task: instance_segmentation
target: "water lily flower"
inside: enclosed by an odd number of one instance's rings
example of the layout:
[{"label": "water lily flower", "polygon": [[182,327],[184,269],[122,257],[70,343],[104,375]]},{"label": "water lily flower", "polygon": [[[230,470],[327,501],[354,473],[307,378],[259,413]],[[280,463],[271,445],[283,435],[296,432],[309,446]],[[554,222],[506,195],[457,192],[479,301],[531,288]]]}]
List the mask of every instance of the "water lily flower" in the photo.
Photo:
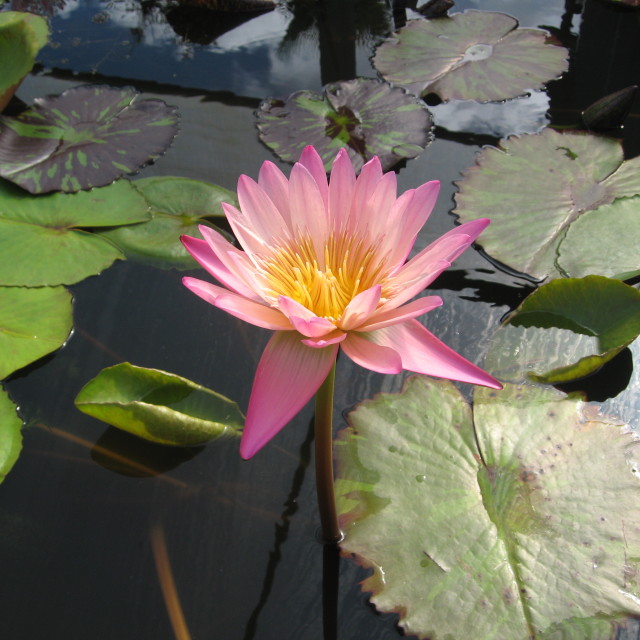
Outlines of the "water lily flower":
[{"label": "water lily flower", "polygon": [[340,150],[333,164],[329,182],[321,158],[313,147],[306,147],[288,178],[270,161],[262,165],[257,183],[243,174],[238,180],[239,209],[224,203],[226,217],[243,250],[239,250],[211,228],[200,226],[203,239],[182,237],[187,250],[222,286],[191,277],[183,278],[184,285],[204,300],[236,317],[275,332],[265,348],[255,375],[240,450],[242,458],[251,458],[292,419],[315,394],[331,370],[340,349],[356,363],[375,372],[394,373],[406,370],[500,389],[498,381],[442,343],[415,318],[443,304],[439,296],[416,297],[473,242],[490,221],[483,219],[457,226],[407,261],[418,233],[430,215],[440,188],[435,180],[397,196],[396,174],[383,172],[377,156],[365,164],[357,178],[346,150]]}]

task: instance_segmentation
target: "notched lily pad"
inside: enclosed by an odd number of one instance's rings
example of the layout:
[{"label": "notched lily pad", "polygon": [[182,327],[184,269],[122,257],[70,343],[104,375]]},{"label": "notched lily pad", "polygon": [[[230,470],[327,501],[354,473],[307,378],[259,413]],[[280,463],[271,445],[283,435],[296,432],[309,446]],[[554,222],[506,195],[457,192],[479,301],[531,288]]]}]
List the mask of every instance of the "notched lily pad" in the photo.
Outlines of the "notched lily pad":
[{"label": "notched lily pad", "polygon": [[1,484],[15,463],[18,457],[22,447],[22,436],[21,431],[22,425],[22,421],[17,414],[17,409],[5,390],[0,389],[0,482]]},{"label": "notched lily pad", "polygon": [[377,48],[373,61],[374,66],[387,81],[404,87],[415,95],[423,97],[429,94],[436,94],[444,101],[453,99],[472,100],[483,102],[503,100],[520,96],[559,76],[568,68],[568,50],[547,42],[548,34],[542,30],[518,28],[518,21],[509,15],[486,11],[467,11],[449,16],[430,20],[412,20]]},{"label": "notched lily pad", "polygon": [[72,309],[72,295],[62,287],[46,287],[38,288],[6,287],[0,286],[0,379],[4,379],[15,371],[22,368],[61,347],[69,336],[73,326]]},{"label": "notched lily pad", "polygon": [[349,416],[350,426],[339,434],[337,445],[339,510],[345,538],[341,546],[374,572],[363,583],[377,609],[400,612],[400,624],[408,633],[429,639],[506,638],[513,640],[587,638],[602,640],[610,618],[639,614],[640,520],[636,506],[640,496],[640,464],[637,439],[616,421],[596,415],[593,407],[549,387],[508,384],[502,392],[476,388],[474,411],[451,383],[419,376],[409,378],[401,394],[383,394],[362,403]]},{"label": "notched lily pad", "polygon": [[136,223],[150,218],[146,201],[128,181],[123,180],[107,187],[70,194],[57,193],[35,197],[4,181],[0,181],[0,285],[33,287],[75,283],[90,275],[96,274],[124,256],[110,241],[90,232],[94,228]]},{"label": "notched lily pad", "polygon": [[82,86],[69,89],[60,95],[37,99],[33,106],[14,118],[0,117],[0,175],[32,193],[45,193],[53,191],[71,192],[107,185],[123,175],[132,173],[160,156],[170,145],[177,132],[177,109],[157,99],[138,100],[139,93],[130,87],[118,88],[103,86]]},{"label": "notched lily pad", "polygon": [[581,279],[560,279],[552,281],[532,293],[509,317],[506,325],[495,334],[484,365],[494,373],[508,380],[521,380],[526,376],[537,381],[549,383],[564,383],[592,374],[631,343],[640,333],[640,291],[619,281],[599,276],[589,276]]},{"label": "notched lily pad", "polygon": [[310,144],[316,147],[328,170],[339,148],[346,148],[357,171],[373,156],[378,156],[384,168],[388,169],[401,160],[417,157],[432,140],[432,118],[426,106],[400,88],[373,79],[360,78],[327,85],[322,95],[307,91],[295,92],[286,101],[271,99],[263,101],[257,115],[261,140],[285,161],[295,162],[305,146]]},{"label": "notched lily pad", "polygon": [[128,363],[122,363],[102,370],[93,380],[86,384],[75,399],[75,405],[81,411],[118,428],[155,443],[176,446],[195,446],[224,435],[239,435],[244,423],[244,418],[236,403],[215,392],[177,375],[154,369],[138,367]]},{"label": "notched lily pad", "polygon": [[0,59],[2,63],[0,67],[0,112],[4,109],[15,89],[23,77],[31,70],[38,52],[47,42],[49,31],[46,20],[39,16],[24,12],[12,11],[0,12]]},{"label": "notched lily pad", "polygon": [[[594,260],[599,264],[599,275],[613,276],[629,269],[630,261],[637,257],[637,222],[619,235],[611,233],[608,226],[621,209],[634,206],[631,202],[624,204],[621,198],[632,198],[640,193],[640,157],[625,161],[621,144],[617,140],[580,132],[559,133],[551,129],[545,129],[541,133],[508,138],[500,142],[499,148],[487,147],[478,155],[475,166],[467,170],[458,185],[455,213],[462,222],[484,217],[490,218],[492,223],[483,233],[480,243],[490,256],[513,269],[539,280],[548,277],[583,275]],[[586,220],[580,220],[586,213],[593,214],[589,228],[590,238],[581,233],[580,248],[573,243],[566,269],[558,265],[558,254],[563,252],[562,241],[573,233],[572,226],[578,222],[580,227]],[[610,215],[603,211],[603,204],[615,207]],[[598,255],[606,256],[607,260],[594,258]],[[625,220],[634,214],[626,211]]]},{"label": "notched lily pad", "polygon": [[216,228],[210,220],[225,217],[220,203],[224,202],[237,206],[237,199],[235,193],[221,187],[201,181],[178,177],[152,177],[136,181],[132,184],[142,195],[148,203],[152,217],[148,222],[124,226],[98,232],[117,246],[127,258],[160,266],[169,266],[177,268],[192,268],[196,263],[184,248],[179,239],[182,234],[198,236],[198,225],[205,224]]}]

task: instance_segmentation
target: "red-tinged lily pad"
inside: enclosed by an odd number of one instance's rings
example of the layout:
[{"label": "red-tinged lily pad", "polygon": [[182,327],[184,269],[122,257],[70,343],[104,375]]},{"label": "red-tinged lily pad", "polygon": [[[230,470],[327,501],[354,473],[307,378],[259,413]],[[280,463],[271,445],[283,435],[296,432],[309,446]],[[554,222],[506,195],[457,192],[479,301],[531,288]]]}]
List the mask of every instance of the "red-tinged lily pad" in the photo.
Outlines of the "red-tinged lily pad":
[{"label": "red-tinged lily pad", "polygon": [[0,112],[2,111],[10,99],[22,78],[31,70],[37,53],[47,42],[49,31],[46,20],[39,16],[28,13],[14,11],[0,12],[0,77]]},{"label": "red-tinged lily pad", "polygon": [[32,193],[47,193],[53,191],[71,192],[106,185],[126,174],[130,174],[159,157],[170,145],[177,132],[177,109],[157,99],[138,100],[139,93],[130,87],[83,86],[66,90],[61,95],[37,99],[34,105],[14,118],[0,117],[0,175]]},{"label": "red-tinged lily pad", "polygon": [[180,235],[198,236],[198,225],[203,224],[214,227],[210,220],[224,217],[221,202],[237,205],[237,198],[235,193],[221,187],[202,181],[179,177],[153,177],[139,180],[132,183],[149,204],[152,218],[148,221],[97,232],[112,242],[125,254],[126,258],[163,267],[192,268],[197,265],[180,242]]},{"label": "red-tinged lily pad", "polygon": [[637,438],[617,421],[599,416],[592,406],[547,386],[507,385],[503,391],[476,388],[473,411],[451,382],[412,376],[400,394],[381,394],[360,404],[349,416],[350,426],[339,434],[337,445],[339,513],[344,534],[343,551],[352,554],[373,573],[362,583],[378,610],[398,612],[403,630],[420,638],[460,640],[471,638],[522,640],[601,640],[612,637],[613,619],[640,614],[640,588],[635,577],[640,569],[640,460]]},{"label": "red-tinged lily pad", "polygon": [[9,397],[6,391],[0,388],[0,484],[12,468],[18,457],[22,447],[22,436],[21,431],[22,425],[22,421],[17,414],[17,409]]},{"label": "red-tinged lily pad", "polygon": [[[640,208],[636,209],[636,195],[640,194],[640,157],[625,161],[619,140],[578,132],[558,133],[550,128],[539,133],[501,140],[499,148],[487,147],[478,155],[475,166],[466,171],[463,179],[457,183],[459,190],[455,197],[457,205],[453,212],[463,222],[487,216],[492,221],[479,242],[489,255],[512,269],[539,279],[595,273],[611,277],[640,269],[640,258],[637,250]],[[567,255],[563,257],[565,237],[567,244]]]},{"label": "red-tinged lily pad", "polygon": [[509,316],[505,325],[494,334],[483,366],[502,380],[518,382],[528,379],[554,384],[570,382],[594,373],[640,335],[640,291],[620,281],[599,276],[590,276],[579,279],[570,278],[552,280],[535,291]]},{"label": "red-tinged lily pad", "polygon": [[467,11],[450,16],[428,20],[412,20],[378,48],[373,59],[374,66],[387,81],[404,87],[416,95],[423,97],[429,94],[436,94],[443,100],[458,99],[485,102],[503,100],[520,96],[556,78],[568,68],[566,48],[550,44],[547,40],[548,34],[542,30],[519,28],[517,19],[505,14],[485,11]]},{"label": "red-tinged lily pad", "polygon": [[295,92],[285,101],[274,99],[264,100],[257,114],[261,140],[285,161],[295,162],[305,146],[312,145],[318,150],[328,170],[340,147],[346,148],[357,170],[373,156],[378,156],[384,168],[388,169],[400,161],[415,157],[432,141],[432,117],[426,106],[401,89],[376,80],[360,78],[327,85],[322,95],[307,91]]},{"label": "red-tinged lily pad", "polygon": [[0,287],[0,379],[5,378],[15,371],[26,366],[61,347],[69,337],[73,324],[71,295],[64,287],[39,287],[35,288],[15,287]]},{"label": "red-tinged lily pad", "polygon": [[96,228],[138,223],[150,219],[147,202],[128,180],[121,180],[109,186],[72,194],[58,193],[34,196],[5,181],[0,181],[0,285],[36,287],[75,283],[90,275],[95,275],[112,264],[115,260],[125,258],[120,250],[108,240],[90,231]]},{"label": "red-tinged lily pad", "polygon": [[97,376],[86,384],[75,399],[75,405],[82,412],[132,434],[155,443],[173,446],[196,446],[222,436],[238,436],[243,428],[244,418],[236,403],[222,395],[177,375],[159,370],[140,367],[125,362],[102,370]]}]

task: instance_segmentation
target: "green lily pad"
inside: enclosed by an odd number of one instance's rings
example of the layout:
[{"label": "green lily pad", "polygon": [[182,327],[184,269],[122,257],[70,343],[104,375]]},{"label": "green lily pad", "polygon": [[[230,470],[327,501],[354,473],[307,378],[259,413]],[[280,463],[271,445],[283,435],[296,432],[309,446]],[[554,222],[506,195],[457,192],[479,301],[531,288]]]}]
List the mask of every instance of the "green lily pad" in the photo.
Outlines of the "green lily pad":
[{"label": "green lily pad", "polygon": [[578,379],[593,373],[631,343],[640,333],[640,291],[619,281],[599,276],[590,276],[580,279],[560,279],[551,281],[532,293],[509,317],[506,325],[495,334],[484,364],[503,380],[520,381],[526,376],[536,381],[556,384]]},{"label": "green lily pad", "polygon": [[124,256],[110,241],[90,232],[92,228],[136,223],[150,218],[146,201],[128,181],[124,180],[103,188],[71,194],[59,193],[34,197],[7,182],[0,182],[0,285],[17,286],[49,286],[61,284],[71,284],[98,273]]},{"label": "green lily pad", "polygon": [[192,268],[196,263],[180,242],[180,235],[198,235],[198,225],[207,224],[215,228],[209,221],[210,218],[225,218],[221,203],[225,202],[237,206],[237,198],[235,193],[221,187],[201,181],[178,177],[152,177],[137,181],[133,184],[144,197],[150,208],[152,217],[150,221],[133,225],[123,226],[98,233],[107,238],[121,250],[127,258],[157,265],[181,268]]},{"label": "green lily pad", "polygon": [[22,447],[22,436],[21,431],[22,425],[22,421],[17,414],[17,409],[5,390],[0,389],[0,484],[2,482],[13,466],[18,457]]},{"label": "green lily pad", "polygon": [[0,379],[5,378],[15,371],[22,368],[61,347],[69,336],[73,326],[72,307],[72,295],[62,287],[25,288],[21,287],[0,287]]},{"label": "green lily pad", "polygon": [[[621,144],[617,140],[580,132],[559,133],[551,129],[545,129],[541,133],[508,138],[500,142],[499,148],[486,148],[478,155],[475,166],[466,171],[463,179],[457,183],[459,190],[455,197],[457,205],[453,212],[464,222],[486,216],[493,221],[481,236],[480,244],[489,255],[513,269],[538,279],[568,275],[557,262],[561,244],[573,224],[587,212],[594,212],[589,229],[593,234],[589,239],[581,234],[583,265],[590,265],[594,260],[590,254],[600,254],[609,257],[599,275],[612,276],[628,269],[629,261],[637,255],[636,233],[632,230],[612,238],[608,230],[611,215],[600,216],[602,206],[614,203],[617,212],[633,205],[613,202],[640,194],[640,157],[625,161]],[[578,249],[574,243],[571,250],[567,249],[567,264],[569,275],[582,275],[588,267],[581,267],[576,260]]]},{"label": "green lily pad", "polygon": [[306,145],[313,145],[321,156],[328,170],[339,148],[346,148],[357,171],[373,156],[379,156],[383,168],[388,169],[401,160],[417,157],[432,140],[432,118],[426,106],[400,88],[373,79],[360,78],[353,80],[325,85],[323,96],[306,90],[293,93],[286,101],[271,99],[263,101],[257,115],[261,140],[285,161],[295,162]]},{"label": "green lily pad", "polygon": [[[16,86],[31,69],[38,51],[46,44],[49,33],[47,22],[44,18],[30,13],[10,11],[0,13],[0,59],[2,63],[0,67],[0,113],[6,105]],[[6,91],[6,99],[3,99]]]},{"label": "green lily pad", "polygon": [[75,405],[81,411],[118,428],[155,443],[176,446],[195,446],[224,435],[239,435],[245,421],[236,403],[217,393],[179,376],[155,369],[141,368],[125,362],[102,370],[96,377],[86,384],[75,399]]},{"label": "green lily pad", "polygon": [[535,29],[519,29],[517,20],[509,15],[493,12],[472,10],[450,16],[428,20],[412,20],[377,48],[372,64],[388,82],[402,86],[419,97],[434,93],[444,101],[455,99],[485,102],[503,100],[520,96],[559,76],[568,68],[568,51],[547,41],[548,33]]},{"label": "green lily pad", "polygon": [[[602,627],[609,617],[640,615],[640,517],[636,506],[640,497],[640,467],[636,438],[614,421],[595,415],[593,408],[550,387],[508,384],[502,392],[476,388],[474,413],[452,383],[419,376],[409,378],[401,394],[381,394],[359,405],[337,442],[339,512],[345,537],[340,546],[374,572],[362,584],[379,610],[399,612],[401,627],[421,638],[461,640],[592,638],[603,640]],[[569,633],[577,628],[582,635]]]},{"label": "green lily pad", "polygon": [[53,191],[75,192],[80,190],[107,185],[123,175],[132,173],[164,153],[177,133],[177,109],[159,100],[138,100],[139,93],[130,87],[114,88],[103,86],[82,86],[66,90],[61,95],[36,99],[34,106],[14,118],[0,117],[0,175],[32,193],[45,193]]}]

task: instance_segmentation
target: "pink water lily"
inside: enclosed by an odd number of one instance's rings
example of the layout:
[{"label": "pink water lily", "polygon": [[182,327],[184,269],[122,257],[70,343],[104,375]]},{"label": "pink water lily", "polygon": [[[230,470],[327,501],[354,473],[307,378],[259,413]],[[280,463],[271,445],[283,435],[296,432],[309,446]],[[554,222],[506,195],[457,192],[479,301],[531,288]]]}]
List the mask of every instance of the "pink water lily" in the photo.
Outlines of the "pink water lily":
[{"label": "pink water lily", "polygon": [[497,388],[501,385],[492,377],[442,343],[415,318],[443,304],[439,296],[414,298],[463,252],[489,223],[486,219],[472,221],[451,230],[407,261],[418,233],[432,211],[440,185],[435,180],[397,196],[395,173],[383,174],[378,157],[366,163],[357,179],[347,152],[340,150],[333,164],[329,182],[322,161],[313,147],[306,147],[288,178],[270,161],[262,165],[257,183],[243,174],[238,181],[239,209],[224,203],[224,212],[243,250],[239,250],[211,228],[200,226],[203,239],[183,237],[184,244],[191,254],[223,287],[187,276],[182,280],[186,286],[204,300],[240,319],[275,332],[262,355],[253,384],[240,450],[242,458],[250,458],[278,433],[314,395],[332,368],[339,348],[357,364],[380,373],[396,373],[405,370]]}]

